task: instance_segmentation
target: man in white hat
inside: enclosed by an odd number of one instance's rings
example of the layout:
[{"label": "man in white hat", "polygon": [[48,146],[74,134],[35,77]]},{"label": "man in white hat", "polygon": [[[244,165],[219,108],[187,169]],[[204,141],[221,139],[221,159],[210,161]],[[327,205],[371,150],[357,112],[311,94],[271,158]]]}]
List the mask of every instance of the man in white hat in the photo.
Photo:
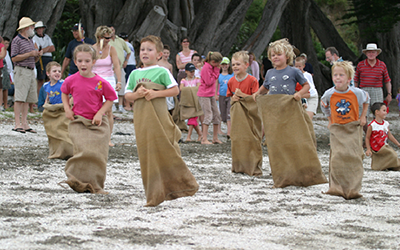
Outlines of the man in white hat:
[{"label": "man in white hat", "polygon": [[32,39],[34,43],[40,49],[38,50],[42,50],[43,54],[39,60],[36,64],[37,74],[37,87],[38,95],[40,90],[42,86],[46,77],[46,65],[50,62],[52,61],[52,54],[55,50],[54,44],[53,43],[51,39],[48,35],[44,33],[44,31],[46,27],[43,23],[42,21],[38,21],[35,25],[35,30],[36,34]]},{"label": "man in white hat", "polygon": [[11,44],[11,57],[15,67],[14,83],[15,89],[15,96],[14,94],[15,101],[14,105],[15,123],[14,131],[22,133],[28,132],[35,133],[37,132],[28,126],[27,118],[29,103],[35,103],[38,101],[37,94],[37,86],[34,69],[35,67],[35,62],[39,60],[39,57],[43,54],[36,49],[33,42],[30,38],[34,36],[34,27],[35,23],[29,17],[23,17],[19,22],[19,26],[17,30],[19,33],[13,40]]}]

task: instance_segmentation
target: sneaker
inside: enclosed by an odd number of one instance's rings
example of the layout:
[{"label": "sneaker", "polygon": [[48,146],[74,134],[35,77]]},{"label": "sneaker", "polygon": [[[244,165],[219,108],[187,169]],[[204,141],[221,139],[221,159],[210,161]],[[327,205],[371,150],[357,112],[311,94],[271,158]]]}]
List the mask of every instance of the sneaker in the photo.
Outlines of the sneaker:
[{"label": "sneaker", "polygon": [[113,103],[112,110],[113,113],[117,111],[117,110],[114,104]]},{"label": "sneaker", "polygon": [[122,106],[121,104],[118,109],[119,112],[123,113],[127,113],[127,112]]}]

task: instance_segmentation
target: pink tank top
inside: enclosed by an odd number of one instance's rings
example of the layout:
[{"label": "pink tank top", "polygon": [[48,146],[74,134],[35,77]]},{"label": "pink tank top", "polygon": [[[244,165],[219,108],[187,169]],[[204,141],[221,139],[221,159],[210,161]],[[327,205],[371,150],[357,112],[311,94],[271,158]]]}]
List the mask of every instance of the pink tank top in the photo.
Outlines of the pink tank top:
[{"label": "pink tank top", "polygon": [[200,81],[200,79],[198,78],[196,78],[192,80],[187,81],[189,80],[183,79],[181,81],[181,85],[182,83],[184,87],[196,87],[197,85]]},{"label": "pink tank top", "polygon": [[92,72],[98,74],[96,75],[107,77],[114,76],[113,65],[110,54],[111,46],[110,44],[108,56],[106,58],[102,59],[98,59],[92,69]]},{"label": "pink tank top", "polygon": [[[179,52],[178,54],[180,57],[182,63],[187,63],[191,62],[191,58],[194,53],[194,50],[190,50],[190,52],[189,56],[185,56],[182,52]],[[178,71],[185,71],[185,69],[181,69]]]}]

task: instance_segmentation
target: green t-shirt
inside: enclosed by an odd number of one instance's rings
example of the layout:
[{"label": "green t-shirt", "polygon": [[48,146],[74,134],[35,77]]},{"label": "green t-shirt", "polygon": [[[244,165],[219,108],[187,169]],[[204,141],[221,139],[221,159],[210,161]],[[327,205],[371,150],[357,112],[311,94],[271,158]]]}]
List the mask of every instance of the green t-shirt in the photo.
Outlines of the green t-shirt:
[{"label": "green t-shirt", "polygon": [[144,68],[140,68],[132,71],[129,77],[128,82],[126,86],[125,93],[129,92],[133,92],[133,91],[136,86],[138,82],[152,82],[163,85],[164,86],[168,89],[178,85],[176,81],[168,69],[156,65]]}]

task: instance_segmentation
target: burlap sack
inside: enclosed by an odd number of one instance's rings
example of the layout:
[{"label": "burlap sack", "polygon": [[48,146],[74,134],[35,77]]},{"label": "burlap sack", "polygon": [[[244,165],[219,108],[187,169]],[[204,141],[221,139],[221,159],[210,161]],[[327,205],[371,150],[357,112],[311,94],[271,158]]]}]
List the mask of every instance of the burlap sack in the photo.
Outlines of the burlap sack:
[{"label": "burlap sack", "polygon": [[358,120],[347,124],[332,124],[329,129],[330,131],[330,145],[331,149],[330,152],[329,175],[329,189],[326,194],[341,196],[347,199],[354,199],[362,197],[360,193],[363,174],[363,150],[362,145],[363,131]]},{"label": "burlap sack", "polygon": [[393,148],[386,144],[377,152],[372,151],[372,159],[371,168],[374,170],[379,170],[377,171],[385,170],[389,170],[400,171],[400,160],[397,155],[396,151]]},{"label": "burlap sack", "polygon": [[[135,100],[134,107],[134,125],[136,137],[137,147],[140,164],[143,183],[147,200],[146,206],[156,206],[166,200],[172,200],[180,197],[191,196],[195,194],[199,187],[194,177],[181,157],[181,153],[178,142],[181,137],[180,131],[167,111],[165,98],[158,98],[148,101],[144,98]],[[141,84],[147,89],[162,90],[164,86],[154,83],[138,84],[137,89]]]},{"label": "burlap sack", "polygon": [[53,104],[55,105],[47,104],[43,104],[44,110],[42,116],[45,129],[46,133],[48,137],[49,149],[49,154],[48,158],[53,159],[67,159],[73,156],[73,145],[68,133],[68,127],[70,120],[66,118],[64,109],[63,104]]},{"label": "burlap sack", "polygon": [[181,95],[179,104],[180,108],[180,120],[185,120],[190,118],[197,117],[203,115],[203,112],[199,103],[198,96],[197,97],[198,87],[183,87],[181,91]]},{"label": "burlap sack", "polygon": [[321,165],[317,155],[316,147],[314,142],[315,134],[310,124],[311,120],[299,102],[294,99],[292,95],[286,95],[280,94],[278,95],[266,95],[257,97],[257,104],[261,114],[263,123],[271,170],[274,182],[274,187],[299,186],[308,186],[326,183],[327,179],[322,172]]},{"label": "burlap sack", "polygon": [[188,131],[187,125],[186,125],[185,121],[181,119],[180,114],[180,108],[179,101],[177,97],[174,97],[174,101],[175,105],[174,109],[172,113],[172,117],[174,122],[178,127],[181,131]]},{"label": "burlap sack", "polygon": [[254,100],[252,96],[248,96],[236,102],[231,101],[231,141],[232,163],[232,172],[239,173],[244,173],[253,176],[262,176],[262,149],[261,145],[262,131],[262,125],[261,118],[259,115],[257,104]]},{"label": "burlap sack", "polygon": [[106,166],[108,157],[110,133],[109,124],[107,117],[103,116],[101,126],[92,125],[92,121],[80,116],[75,116],[75,120],[71,121],[69,125],[69,134],[74,146],[73,147],[73,156],[66,162],[65,171],[68,178],[65,182],[74,190],[77,192],[86,192],[104,194],[108,193],[103,190],[106,177]]}]

